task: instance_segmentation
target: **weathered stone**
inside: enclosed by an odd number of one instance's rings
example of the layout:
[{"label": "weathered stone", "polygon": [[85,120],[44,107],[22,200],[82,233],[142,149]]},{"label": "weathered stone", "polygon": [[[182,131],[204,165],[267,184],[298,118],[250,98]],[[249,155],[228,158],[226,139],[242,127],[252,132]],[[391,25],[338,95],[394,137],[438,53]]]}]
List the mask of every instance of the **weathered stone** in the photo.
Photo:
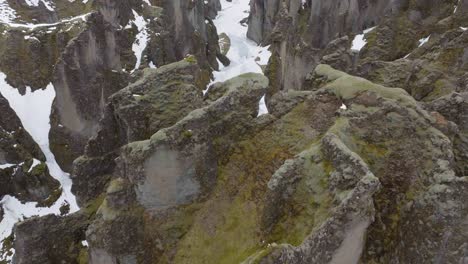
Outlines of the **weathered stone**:
[{"label": "weathered stone", "polygon": [[15,254],[13,258],[13,263],[18,264],[60,263],[81,264],[79,261],[80,251],[85,249],[81,242],[85,240],[84,232],[87,224],[87,220],[85,214],[75,214],[64,217],[52,215],[48,215],[43,217],[29,219],[15,226],[14,232],[15,236],[14,246],[15,250]]}]

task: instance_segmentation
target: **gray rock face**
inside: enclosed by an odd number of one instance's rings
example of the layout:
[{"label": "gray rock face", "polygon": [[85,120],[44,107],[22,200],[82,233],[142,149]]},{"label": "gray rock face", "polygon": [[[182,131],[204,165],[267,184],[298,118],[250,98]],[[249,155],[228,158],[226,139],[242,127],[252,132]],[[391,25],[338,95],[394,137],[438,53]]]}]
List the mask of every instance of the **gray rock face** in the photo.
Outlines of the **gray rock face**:
[{"label": "gray rock face", "polygon": [[268,38],[268,36],[272,31],[275,25],[277,15],[281,6],[281,1],[277,0],[269,1],[251,1],[250,3],[251,7],[249,19],[248,37],[258,43],[261,43]]},{"label": "gray rock face", "polygon": [[17,165],[2,169],[0,169],[0,174],[1,178],[0,183],[0,196],[10,195],[25,203],[32,201],[38,202],[42,206],[49,206],[54,203],[57,198],[59,198],[61,191],[59,182],[51,177],[45,163],[38,164],[33,167],[32,160],[26,160],[24,164]]},{"label": "gray rock face", "polygon": [[205,16],[210,18],[212,19],[216,18],[218,11],[220,11],[222,7],[220,1],[221,0],[208,0],[204,2],[205,4]]},{"label": "gray rock face", "polygon": [[152,32],[149,43],[148,59],[153,62],[156,66],[160,66],[179,61],[190,55],[194,55],[197,59],[202,68],[218,68],[217,56],[222,61],[225,57],[221,54],[218,43],[218,35],[215,27],[209,17],[214,17],[220,7],[219,0],[213,0],[207,1],[199,0],[193,1],[177,0],[175,1],[165,1],[157,5],[162,9],[160,19],[151,23]]},{"label": "gray rock face", "polygon": [[[22,202],[35,201],[41,204],[52,204],[58,196],[54,195],[61,192],[59,184],[49,173],[48,169],[44,162],[45,158],[43,153],[27,131],[23,127],[21,122],[14,111],[10,107],[8,102],[4,97],[0,95],[0,110],[2,114],[0,118],[0,198],[8,194],[17,198]],[[39,161],[34,164],[33,159]]]},{"label": "gray rock face", "polygon": [[160,129],[171,126],[191,111],[203,105],[201,92],[207,81],[206,73],[200,69],[195,60],[190,62],[193,58],[187,60],[167,65],[157,69],[148,69],[144,70],[139,80],[111,96],[105,110],[104,115],[100,122],[97,134],[88,141],[85,153],[86,154],[75,161],[72,177],[74,181],[73,190],[78,197],[78,201],[83,204],[95,198],[104,191],[104,187],[114,166],[115,152],[122,146],[130,142],[142,140],[149,138]]},{"label": "gray rock face", "polygon": [[[38,218],[31,218],[15,226],[15,240],[14,244],[16,253],[13,259],[13,263],[17,264],[62,263],[79,264],[80,251],[85,247],[81,244],[84,239],[84,231],[87,221],[86,216],[82,214],[75,214],[64,217],[59,217],[54,215],[50,215]],[[39,250],[37,245],[41,245]]]},{"label": "gray rock face", "polygon": [[162,147],[145,162],[144,168],[145,174],[144,181],[138,185],[136,192],[137,198],[144,208],[166,208],[182,204],[186,204],[193,200],[200,192],[200,185],[195,179],[195,167],[192,159],[186,159],[179,154],[181,153]]},{"label": "gray rock face", "polygon": [[378,23],[386,12],[390,12],[395,9],[397,4],[391,1],[329,1],[317,0],[305,1],[295,0],[281,1],[277,0],[273,1],[267,1],[257,0],[251,2],[251,15],[249,19],[249,37],[259,43],[267,40],[273,32],[275,25],[281,19],[278,13],[283,12],[291,19],[291,25],[295,28],[303,27],[304,32],[295,32],[298,33],[303,33],[303,40],[313,48],[323,48],[332,40],[337,38],[345,34],[354,33]]},{"label": "gray rock face", "polygon": [[18,164],[25,160],[35,158],[42,161],[46,161],[44,155],[37,144],[34,141],[30,135],[24,128],[20,120],[7,101],[1,94],[0,96],[0,111],[2,114],[0,117],[0,132],[2,135],[0,138],[0,157],[0,164],[10,163],[11,164]]},{"label": "gray rock face", "polygon": [[440,116],[435,115],[442,127],[440,130],[444,131],[443,127],[452,125],[448,122],[452,122],[455,127],[453,133],[448,133],[452,138],[455,147],[454,151],[457,167],[456,171],[458,175],[466,175],[468,170],[468,165],[467,161],[468,153],[468,125],[467,121],[468,113],[468,93],[452,93],[426,104],[427,109],[442,115]]},{"label": "gray rock face", "polygon": [[116,29],[110,24],[105,21],[103,16],[99,14],[93,14],[89,19],[88,27],[68,45],[60,60],[55,68],[54,79],[53,83],[56,90],[56,98],[53,105],[52,118],[52,128],[50,136],[51,150],[56,154],[58,163],[69,172],[72,161],[83,151],[86,141],[96,133],[99,119],[101,118],[108,97],[127,85],[127,75],[121,70],[120,51]]},{"label": "gray rock face", "polygon": [[[213,22],[222,1],[208,0],[143,1],[99,0],[84,4],[69,14],[60,8],[63,0],[56,0],[57,11],[44,11],[44,2],[37,7],[25,7],[16,22],[32,21],[32,16],[55,22],[76,12],[93,11],[86,20],[58,23],[56,29],[46,26],[26,30],[0,25],[0,68],[13,86],[23,91],[28,86],[35,90],[52,81],[57,93],[52,115],[51,146],[60,163],[71,172],[73,191],[81,208],[78,213],[61,217],[51,215],[27,220],[16,225],[13,236],[4,241],[3,254],[13,245],[16,253],[12,263],[133,264],[174,263],[181,264],[240,263],[244,264],[317,263],[465,263],[467,258],[468,172],[468,50],[468,1],[414,0],[398,1],[251,0],[248,37],[271,48],[272,54],[264,75],[249,73],[212,85],[204,95],[213,69],[228,63],[229,37],[219,36]],[[53,202],[60,190],[43,163],[31,168],[32,158],[43,159],[37,146],[22,129],[21,122],[0,96],[0,110],[9,114],[0,116],[0,164],[11,162],[17,165],[0,170],[0,195],[12,194],[22,201],[37,201],[41,206]],[[356,36],[369,27],[376,27],[362,36],[366,45],[360,50],[350,48]],[[265,94],[269,112],[259,116],[260,100]],[[13,61],[27,62],[32,58],[37,59],[17,71]],[[18,0],[16,9],[28,3]]]},{"label": "gray rock face", "polygon": [[[343,70],[353,71],[354,65],[366,62],[390,61],[402,58],[418,47],[418,40],[429,36],[434,37],[450,27],[464,24],[461,13],[466,12],[459,8],[454,14],[454,4],[442,1],[371,1],[305,1],[302,6],[301,1],[252,1],[248,36],[256,42],[272,45],[273,56],[271,60],[269,74],[279,83],[272,90],[292,89],[299,90],[307,89],[304,84],[311,69],[320,63],[326,63]],[[356,55],[349,51],[353,37],[364,29],[376,26],[374,30],[366,35],[369,43],[354,60]],[[349,39],[345,45],[349,58],[344,58],[328,48],[331,42],[335,42],[347,35]],[[440,29],[432,34],[427,31],[436,28]],[[464,3],[457,4],[462,7]]]},{"label": "gray rock face", "polygon": [[[143,234],[143,228],[153,228],[152,224],[143,221],[142,212],[153,214],[166,211],[169,218],[174,207],[187,205],[206,198],[211,191],[211,187],[216,179],[218,153],[222,153],[230,144],[215,146],[209,139],[222,138],[228,142],[233,141],[241,135],[256,114],[258,101],[265,91],[267,84],[267,79],[259,75],[249,74],[231,80],[225,83],[228,88],[225,95],[207,106],[193,111],[174,125],[160,130],[148,140],[130,143],[122,148],[121,153],[117,161],[117,169],[114,173],[114,178],[107,190],[107,196],[103,206],[99,209],[97,217],[88,230],[87,235],[92,246],[95,250],[90,251],[91,264],[102,258],[113,259],[115,263],[129,259],[140,259],[140,263],[150,263],[158,255],[158,251],[142,251],[143,244],[141,242],[152,237],[152,234]],[[104,241],[116,241],[115,237],[120,235],[108,232],[119,225],[127,222],[140,223],[132,226],[134,236],[125,238],[122,244],[109,244]],[[231,115],[233,109],[237,109],[237,114]],[[165,218],[164,214],[159,216]]]},{"label": "gray rock face", "polygon": [[[54,105],[51,139],[52,151],[56,154],[58,162],[65,170],[70,171],[72,161],[82,153],[87,140],[92,137],[96,136],[99,120],[103,115],[109,96],[127,85],[129,75],[121,69],[132,69],[130,58],[127,54],[133,40],[129,36],[131,30],[120,30],[120,26],[124,26],[135,17],[132,10],[141,10],[142,1],[99,1],[97,5],[98,13],[92,14],[88,20],[87,27],[72,41],[68,45],[55,68],[53,83],[57,91],[57,96]],[[224,58],[219,49],[217,32],[210,20],[205,20],[205,11],[208,7],[201,1],[182,1],[166,1],[150,8],[154,11],[142,16],[150,20],[147,27],[142,29],[148,34],[148,48],[143,51],[142,66],[148,66],[150,62],[159,67],[169,63],[178,61],[190,55],[194,55],[203,69],[209,72],[213,68],[218,68],[217,57]]]},{"label": "gray rock face", "polygon": [[272,44],[272,49],[274,62],[270,66],[270,74],[279,81],[275,90],[289,89],[302,90],[304,81],[311,68],[315,67],[326,53],[322,51],[332,41],[345,35],[354,34],[379,22],[385,14],[391,13],[394,8],[395,3],[387,1],[308,1],[304,3],[298,0],[289,1],[251,1],[251,14],[249,18],[249,37],[259,43]]}]

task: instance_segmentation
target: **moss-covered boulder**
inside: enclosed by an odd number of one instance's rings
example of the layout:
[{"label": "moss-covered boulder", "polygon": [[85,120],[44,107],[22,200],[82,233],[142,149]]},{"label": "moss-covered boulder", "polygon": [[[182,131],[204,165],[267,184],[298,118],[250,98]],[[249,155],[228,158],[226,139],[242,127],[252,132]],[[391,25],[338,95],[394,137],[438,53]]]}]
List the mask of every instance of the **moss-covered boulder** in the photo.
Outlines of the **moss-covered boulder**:
[{"label": "moss-covered boulder", "polygon": [[115,165],[114,159],[120,147],[130,142],[148,139],[159,130],[171,126],[193,110],[203,106],[202,92],[210,76],[198,66],[197,62],[193,57],[193,60],[185,60],[155,69],[145,69],[138,80],[111,96],[105,110],[104,115],[99,124],[97,135],[89,140],[85,150],[85,154],[75,161],[72,176],[74,183],[72,190],[78,197],[78,201],[83,204],[101,194]]},{"label": "moss-covered boulder", "polygon": [[460,249],[467,237],[462,231],[468,209],[463,203],[468,185],[467,179],[456,175],[453,148],[448,137],[438,129],[444,129],[435,117],[426,111],[403,89],[389,88],[337,71],[326,65],[318,65],[313,78],[314,91],[281,93],[272,97],[273,114],[254,118],[259,98],[265,92],[266,84],[261,78],[247,75],[225,82],[229,89],[216,88],[225,95],[213,97],[208,106],[194,111],[173,126],[159,131],[148,140],[130,143],[123,148],[105,198],[87,232],[91,263],[129,261],[140,263],[311,263],[350,262],[384,263],[395,261],[410,263],[418,259],[426,262],[441,259],[457,262],[465,257]]}]

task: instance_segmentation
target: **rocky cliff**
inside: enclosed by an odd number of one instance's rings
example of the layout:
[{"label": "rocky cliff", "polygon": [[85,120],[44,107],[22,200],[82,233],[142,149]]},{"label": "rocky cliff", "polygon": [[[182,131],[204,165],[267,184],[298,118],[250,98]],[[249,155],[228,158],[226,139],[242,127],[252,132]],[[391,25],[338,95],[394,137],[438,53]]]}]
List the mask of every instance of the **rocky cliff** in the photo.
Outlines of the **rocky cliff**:
[{"label": "rocky cliff", "polygon": [[151,263],[265,263],[468,263],[468,176],[468,0],[385,1],[271,0],[94,0],[0,0],[0,167],[2,206],[0,228],[0,263],[142,264]]}]

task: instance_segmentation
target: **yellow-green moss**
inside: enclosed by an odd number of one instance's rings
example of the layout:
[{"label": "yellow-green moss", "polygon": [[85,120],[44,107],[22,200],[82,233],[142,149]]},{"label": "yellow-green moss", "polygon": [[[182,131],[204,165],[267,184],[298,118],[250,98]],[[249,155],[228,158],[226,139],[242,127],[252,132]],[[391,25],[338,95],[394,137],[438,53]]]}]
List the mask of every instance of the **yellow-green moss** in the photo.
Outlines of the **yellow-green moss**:
[{"label": "yellow-green moss", "polygon": [[90,217],[94,215],[97,211],[103,202],[106,195],[102,194],[96,198],[88,203],[84,208],[84,212]]},{"label": "yellow-green moss", "polygon": [[447,80],[443,79],[438,79],[434,84],[434,88],[430,94],[424,98],[424,101],[431,101],[441,97],[445,95],[449,94],[454,91],[454,88],[452,84]]},{"label": "yellow-green moss", "polygon": [[38,202],[38,206],[43,207],[49,207],[53,205],[60,197],[62,193],[62,188],[58,188],[52,191],[52,192],[47,199],[39,203]]},{"label": "yellow-green moss", "polygon": [[77,259],[77,263],[80,264],[88,264],[89,255],[88,254],[88,249],[86,248],[82,248],[80,251]]},{"label": "yellow-green moss", "polygon": [[[287,204],[292,206],[295,212],[293,216],[283,216],[271,234],[266,234],[262,231],[263,226],[262,217],[265,212],[265,196],[268,190],[267,184],[274,172],[283,164],[285,160],[293,158],[294,154],[308,148],[313,148],[316,153],[319,149],[320,134],[311,130],[309,122],[311,110],[305,103],[301,103],[279,120],[249,139],[241,142],[234,147],[228,158],[220,163],[217,184],[209,198],[196,213],[193,219],[193,224],[178,245],[174,263],[239,263],[265,248],[267,242],[275,241],[299,245],[317,224],[325,219],[331,199],[324,194],[328,184],[323,178],[327,178],[329,174],[322,164],[308,163],[304,169],[307,176],[297,185],[297,189],[292,198]],[[222,145],[223,141],[219,137],[212,142]]]},{"label": "yellow-green moss", "polygon": [[301,173],[303,175],[300,180],[295,184],[296,188],[291,198],[287,201],[288,207],[285,209],[288,213],[284,213],[282,219],[278,222],[269,238],[269,242],[274,242],[280,244],[290,244],[296,246],[300,245],[307,236],[328,217],[332,199],[328,190],[328,178],[332,170],[330,161],[325,161],[318,163],[312,162],[312,155],[321,155],[320,150],[320,144],[317,143],[310,148],[304,157],[306,161]]},{"label": "yellow-green moss", "polygon": [[[13,249],[14,247],[13,242],[14,244],[14,238],[13,234],[12,234],[2,240],[2,247],[0,250],[1,255],[3,256],[7,256],[11,257],[14,253]],[[0,263],[1,264],[8,264],[11,263],[5,260],[1,260]]]},{"label": "yellow-green moss", "polygon": [[190,63],[194,63],[193,64],[197,63],[197,60],[195,56],[194,55],[191,55],[187,56],[184,60]]}]

